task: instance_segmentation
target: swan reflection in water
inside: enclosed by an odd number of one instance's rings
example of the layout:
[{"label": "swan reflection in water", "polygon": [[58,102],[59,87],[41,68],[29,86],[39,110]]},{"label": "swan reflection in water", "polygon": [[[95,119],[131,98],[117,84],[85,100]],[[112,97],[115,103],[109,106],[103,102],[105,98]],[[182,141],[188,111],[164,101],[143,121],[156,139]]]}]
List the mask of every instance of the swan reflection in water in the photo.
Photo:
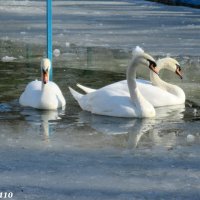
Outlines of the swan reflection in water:
[{"label": "swan reflection in water", "polygon": [[39,127],[39,131],[37,132],[42,133],[42,134],[44,137],[44,141],[49,142],[49,138],[54,132],[54,131],[53,127],[57,124],[58,120],[61,120],[61,116],[65,113],[64,109],[52,110],[38,110],[30,108],[24,108],[24,110],[20,112],[25,118],[27,122],[33,126],[34,128]]},{"label": "swan reflection in water", "polygon": [[[120,139],[120,143],[122,142],[121,138],[126,138],[125,148],[132,149],[137,148],[141,141],[146,141],[147,138],[147,143],[152,142],[159,145],[172,146],[175,144],[177,138],[173,134],[165,132],[166,136],[161,137],[160,132],[164,130],[162,127],[164,123],[165,127],[169,123],[172,127],[174,122],[180,122],[184,116],[184,106],[177,107],[176,105],[171,107],[162,107],[156,109],[157,117],[149,119],[142,119],[124,118],[110,117],[106,116],[94,115],[86,111],[82,111],[78,113],[78,117],[74,122],[74,126],[77,122],[90,127],[96,131],[101,134],[109,135],[113,139],[117,138],[117,140]],[[27,108],[20,112],[25,118],[28,123],[32,125],[33,129],[37,129],[37,134],[42,133],[44,137],[45,142],[49,143],[49,137],[55,133],[55,127],[59,120],[61,120],[62,115],[66,112],[62,110],[50,111],[43,111],[32,109]],[[73,134],[75,138],[79,137],[76,133],[76,129],[73,129]],[[80,141],[84,143],[84,138]],[[104,136],[104,140],[108,139]],[[145,140],[140,140],[143,138]],[[93,134],[90,135],[93,137]]]},{"label": "swan reflection in water", "polygon": [[[105,116],[95,115],[85,111],[81,111],[79,114],[79,123],[87,124],[93,129],[100,133],[113,136],[113,137],[117,137],[119,135],[123,135],[128,137],[126,144],[126,148],[131,149],[138,147],[140,141],[142,137],[148,134],[148,139],[155,144],[169,146],[169,147],[174,145],[176,141],[175,142],[174,134],[168,134],[167,137],[161,137],[156,127],[162,127],[162,122],[170,122],[172,121],[177,122],[181,121],[184,116],[185,106],[181,104],[180,106],[176,106],[164,107],[156,108],[156,114],[157,114],[155,118],[138,119],[128,118],[122,118]],[[167,138],[171,135],[173,138]]]}]

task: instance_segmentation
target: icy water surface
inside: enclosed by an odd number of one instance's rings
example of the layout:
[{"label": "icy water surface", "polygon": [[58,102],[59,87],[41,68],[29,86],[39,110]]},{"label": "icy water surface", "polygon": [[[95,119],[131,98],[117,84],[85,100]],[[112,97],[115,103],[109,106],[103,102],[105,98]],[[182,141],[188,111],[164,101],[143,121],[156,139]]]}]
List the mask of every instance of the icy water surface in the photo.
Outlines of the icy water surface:
[{"label": "icy water surface", "polygon": [[[60,55],[54,57],[54,80],[60,87],[67,101],[66,109],[55,111],[40,111],[33,109],[20,107],[18,99],[28,82],[40,77],[40,61],[44,54],[45,49],[44,2],[40,1],[0,1],[0,16],[2,20],[2,27],[0,31],[0,138],[0,192],[13,192],[13,199],[63,199],[93,200],[112,199],[122,200],[143,199],[159,200],[164,199],[200,199],[200,147],[200,92],[199,27],[199,10],[185,7],[173,7],[155,3],[142,1],[54,1],[54,49],[60,49]],[[184,89],[187,100],[185,106],[156,109],[157,117],[152,119],[126,119],[93,115],[82,111],[69,93],[68,86],[76,87],[76,82],[94,88],[99,88],[110,83],[125,79],[126,66],[131,58],[131,50],[135,45],[140,45],[157,59],[169,55],[175,58],[180,62],[184,75],[184,80],[179,80],[176,75],[163,70],[159,75],[165,80],[178,85]],[[148,79],[149,73],[148,69],[139,69],[137,77]]]},{"label": "icy water surface", "polygon": [[[200,168],[199,151],[200,140],[199,129],[199,107],[191,102],[187,101],[186,107],[157,109],[157,117],[153,119],[125,119],[92,115],[81,110],[71,96],[67,88],[68,84],[74,87],[76,82],[97,88],[109,83],[126,78],[123,72],[108,72],[95,70],[72,69],[64,67],[54,69],[54,79],[61,88],[67,100],[66,110],[50,111],[40,111],[29,108],[23,108],[18,105],[18,98],[27,82],[39,76],[40,70],[35,67],[36,63],[31,64],[13,63],[0,63],[0,73],[1,77],[0,86],[1,99],[0,108],[0,139],[1,161],[0,166],[1,178],[0,187],[2,191],[12,191],[15,199],[121,199],[191,199],[199,199],[199,172]],[[187,138],[190,133],[194,136],[194,141],[189,142]]]},{"label": "icy water surface", "polygon": [[[169,53],[174,55],[199,55],[200,47],[200,35],[199,37],[200,28],[199,24],[200,14],[199,9],[184,7],[169,6],[157,3],[140,0],[121,0],[111,1],[107,0],[103,1],[77,1],[57,0],[53,2],[53,36],[54,48],[60,47],[61,52],[66,52],[66,48],[70,46],[101,46],[109,48],[133,48],[137,43],[152,53],[163,54]],[[18,58],[27,56],[26,51],[27,48],[31,49],[33,55],[41,54],[45,48],[38,48],[39,44],[44,47],[45,39],[45,0],[10,0],[8,1],[0,0],[0,15],[2,27],[0,37],[5,43],[0,45],[8,48],[10,40],[16,45],[20,45],[22,48],[8,51]],[[33,45],[22,45],[22,41]]]}]

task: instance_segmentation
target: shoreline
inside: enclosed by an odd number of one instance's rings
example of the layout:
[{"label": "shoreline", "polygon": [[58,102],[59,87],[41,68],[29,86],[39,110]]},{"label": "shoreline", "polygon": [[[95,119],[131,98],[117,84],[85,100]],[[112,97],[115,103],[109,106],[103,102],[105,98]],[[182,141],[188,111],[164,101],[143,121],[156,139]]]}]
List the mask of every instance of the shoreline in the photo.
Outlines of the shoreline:
[{"label": "shoreline", "polygon": [[200,8],[200,2],[196,0],[147,0],[150,1],[157,2],[166,4],[170,5],[179,6],[187,6],[195,8]]}]

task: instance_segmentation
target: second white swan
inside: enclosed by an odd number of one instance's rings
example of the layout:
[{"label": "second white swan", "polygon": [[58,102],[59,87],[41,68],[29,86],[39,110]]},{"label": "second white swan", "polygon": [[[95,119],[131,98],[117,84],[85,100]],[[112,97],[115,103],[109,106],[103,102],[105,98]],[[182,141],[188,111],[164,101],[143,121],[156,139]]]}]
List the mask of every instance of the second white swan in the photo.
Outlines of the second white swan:
[{"label": "second white swan", "polygon": [[133,117],[137,118],[154,117],[155,115],[155,110],[151,103],[146,100],[140,92],[136,84],[136,71],[137,67],[143,66],[148,67],[152,70],[157,73],[155,60],[149,55],[141,51],[137,51],[136,47],[135,54],[127,70],[127,79],[128,91],[123,90],[123,84],[119,85],[116,89],[115,83],[104,87],[93,92],[83,95],[77,92],[71,88],[69,88],[73,96],[77,101],[82,109],[90,112],[95,114],[118,117]]},{"label": "second white swan", "polygon": [[[171,84],[164,81],[155,73],[151,71],[150,72],[150,78],[151,82],[146,80],[138,79],[136,81],[138,87],[141,93],[145,98],[148,101],[155,107],[169,106],[176,105],[184,104],[185,102],[185,94],[183,90],[179,87],[176,85]],[[157,61],[157,67],[158,71],[163,70],[161,69],[166,69],[176,73],[182,80],[181,68],[180,65],[175,59],[168,57],[164,58]],[[120,88],[124,91],[128,91],[127,81],[123,80],[115,83],[115,88],[112,89],[115,89]],[[93,92],[97,90],[90,88],[89,88],[79,84],[77,84],[77,86],[87,93]]]}]

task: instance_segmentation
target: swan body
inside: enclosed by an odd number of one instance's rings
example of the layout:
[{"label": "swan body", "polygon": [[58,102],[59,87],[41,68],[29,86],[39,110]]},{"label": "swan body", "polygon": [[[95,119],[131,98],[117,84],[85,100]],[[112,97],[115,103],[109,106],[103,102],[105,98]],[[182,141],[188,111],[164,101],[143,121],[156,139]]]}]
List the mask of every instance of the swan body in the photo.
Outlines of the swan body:
[{"label": "swan body", "polygon": [[52,110],[56,110],[57,108],[64,107],[66,103],[65,99],[60,89],[57,85],[57,84],[53,82],[48,80],[49,79],[49,75],[48,73],[50,69],[51,65],[49,59],[43,59],[41,65],[42,77],[42,81],[40,81],[36,80],[31,82],[26,86],[25,90],[20,97],[19,102],[22,106],[29,107],[38,108],[36,109]]},{"label": "swan body", "polygon": [[[163,81],[157,74],[151,71],[150,72],[150,81],[139,79],[136,80],[137,85],[141,93],[145,98],[148,102],[149,102],[155,107],[169,106],[176,105],[184,104],[185,102],[185,94],[183,90],[179,87]],[[166,58],[160,59],[157,61],[157,65],[158,71],[165,68],[171,71],[176,72],[181,78],[179,63],[174,59],[168,57]],[[128,87],[127,82],[128,81],[125,80],[114,83],[114,86],[112,83],[112,89],[117,91],[120,89],[128,92]],[[90,88],[77,84],[77,86],[87,93],[93,92],[97,90]]]},{"label": "swan body", "polygon": [[136,118],[155,117],[155,110],[153,106],[143,97],[138,88],[135,81],[136,73],[136,68],[141,66],[145,66],[150,68],[154,71],[156,65],[154,59],[149,55],[143,52],[137,50],[137,48],[134,56],[127,70],[127,80],[128,90],[124,90],[124,83],[117,83],[118,87],[115,86],[115,83],[104,87],[89,93],[85,95],[80,94],[71,88],[69,88],[72,95],[76,99],[80,106],[83,110],[88,111],[95,114],[118,117],[132,117]]}]

